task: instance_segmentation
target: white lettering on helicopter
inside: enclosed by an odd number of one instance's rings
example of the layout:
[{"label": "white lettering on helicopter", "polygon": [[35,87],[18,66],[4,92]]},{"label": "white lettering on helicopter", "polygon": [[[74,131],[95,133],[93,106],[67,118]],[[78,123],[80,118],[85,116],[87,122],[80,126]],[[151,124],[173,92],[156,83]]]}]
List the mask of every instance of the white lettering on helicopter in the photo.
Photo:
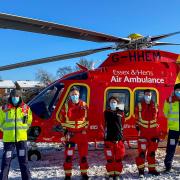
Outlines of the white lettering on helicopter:
[{"label": "white lettering on helicopter", "polygon": [[160,78],[148,78],[147,76],[143,78],[140,78],[137,76],[133,78],[131,78],[127,76],[125,76],[124,81],[124,82],[137,83],[152,83],[157,84],[155,83],[160,84],[166,83],[164,81],[164,79]]},{"label": "white lettering on helicopter", "polygon": [[113,70],[113,74],[116,75],[129,75],[129,71],[121,71]]},{"label": "white lettering on helicopter", "polygon": [[[134,69],[132,70],[121,70],[123,71],[117,70],[113,70],[113,74],[111,78],[111,82],[120,82],[137,83],[148,83],[161,84],[165,83],[165,80],[163,78],[159,78],[153,77],[154,75],[153,71],[147,70],[148,71],[142,70],[136,70],[138,69],[134,70]],[[139,77],[139,76],[143,76],[144,77]]]},{"label": "white lettering on helicopter", "polygon": [[126,129],[135,128],[135,125],[124,124],[123,129]]},{"label": "white lettering on helicopter", "polygon": [[123,70],[124,71],[113,70],[113,75],[117,76],[118,75],[131,75],[129,74],[134,75],[144,75],[145,77],[145,75],[149,76],[153,76],[153,72],[151,71],[137,70],[126,71],[125,69],[125,71]]},{"label": "white lettering on helicopter", "polygon": [[112,76],[111,81],[112,82],[122,82],[122,77],[116,76]]}]

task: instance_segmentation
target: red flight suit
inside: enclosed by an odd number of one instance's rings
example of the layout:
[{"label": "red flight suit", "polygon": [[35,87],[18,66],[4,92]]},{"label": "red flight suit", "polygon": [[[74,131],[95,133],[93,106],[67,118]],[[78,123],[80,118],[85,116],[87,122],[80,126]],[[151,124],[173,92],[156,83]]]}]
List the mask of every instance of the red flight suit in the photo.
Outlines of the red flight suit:
[{"label": "red flight suit", "polygon": [[105,141],[105,146],[104,151],[107,162],[106,166],[107,172],[108,172],[110,176],[118,176],[122,171],[123,166],[122,161],[123,158],[125,153],[125,148],[122,140],[123,138],[123,127],[122,123],[124,122],[124,112],[117,108],[115,111],[113,111],[109,109],[104,111],[105,125],[106,130]]},{"label": "red flight suit", "polygon": [[65,157],[64,168],[66,176],[71,176],[72,174],[72,161],[75,149],[75,145],[77,144],[79,154],[80,158],[80,165],[81,175],[83,175],[87,174],[88,165],[87,161],[88,147],[88,140],[86,132],[88,127],[87,114],[87,108],[88,110],[86,103],[80,100],[77,104],[72,103],[71,99],[67,102],[66,102],[62,109],[60,113],[60,116],[61,124],[66,131],[65,135],[67,140],[66,144]]},{"label": "red flight suit", "polygon": [[145,165],[145,160],[147,156],[147,158],[149,171],[154,171],[156,167],[155,154],[156,151],[158,147],[159,137],[159,133],[158,129],[159,125],[157,124],[157,120],[158,110],[157,105],[152,101],[148,104],[144,101],[143,100],[140,104],[139,102],[135,109],[136,126],[139,128],[138,147],[138,156],[136,159],[136,163],[139,170],[144,171]]}]

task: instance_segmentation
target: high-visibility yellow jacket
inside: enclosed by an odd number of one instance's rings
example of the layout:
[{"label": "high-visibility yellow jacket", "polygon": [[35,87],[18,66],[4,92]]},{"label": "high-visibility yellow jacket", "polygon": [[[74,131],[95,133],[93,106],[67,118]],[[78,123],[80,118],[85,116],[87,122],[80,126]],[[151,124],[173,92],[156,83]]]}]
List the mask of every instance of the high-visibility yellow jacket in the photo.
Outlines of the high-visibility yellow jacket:
[{"label": "high-visibility yellow jacket", "polygon": [[168,127],[170,130],[179,131],[179,123],[180,119],[179,114],[180,113],[179,110],[180,107],[179,106],[180,103],[178,99],[174,96],[171,96],[165,101],[163,111],[165,116],[168,120]]},{"label": "high-visibility yellow jacket", "polygon": [[27,131],[32,121],[32,112],[29,107],[24,103],[23,102],[17,107],[12,106],[14,105],[8,104],[6,107],[6,108],[0,110],[0,129],[3,133],[3,142],[13,142],[26,141],[27,139]]}]

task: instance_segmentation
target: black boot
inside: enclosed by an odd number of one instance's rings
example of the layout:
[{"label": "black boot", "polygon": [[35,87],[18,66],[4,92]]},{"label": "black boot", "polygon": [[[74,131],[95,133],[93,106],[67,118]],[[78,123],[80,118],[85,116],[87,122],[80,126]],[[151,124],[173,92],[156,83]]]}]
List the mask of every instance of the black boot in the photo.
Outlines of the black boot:
[{"label": "black boot", "polygon": [[89,176],[87,174],[83,174],[85,175],[82,175],[82,180],[89,180]]},{"label": "black boot", "polygon": [[156,170],[152,170],[148,172],[148,174],[155,175],[155,176],[159,176],[161,174]]},{"label": "black boot", "polygon": [[63,180],[71,180],[71,176],[65,176],[65,179]]},{"label": "black boot", "polygon": [[171,173],[172,172],[172,168],[169,166],[170,167],[166,167],[166,170],[165,168],[164,173]]},{"label": "black boot", "polygon": [[144,169],[139,169],[139,178],[144,178]]}]

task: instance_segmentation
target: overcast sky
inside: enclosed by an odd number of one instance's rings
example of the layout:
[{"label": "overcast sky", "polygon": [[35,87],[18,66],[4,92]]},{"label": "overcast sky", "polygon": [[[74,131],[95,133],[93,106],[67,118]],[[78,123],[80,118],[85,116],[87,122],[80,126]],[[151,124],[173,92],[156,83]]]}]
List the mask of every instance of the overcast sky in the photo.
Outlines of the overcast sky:
[{"label": "overcast sky", "polygon": [[[91,0],[30,0],[0,0],[0,12],[33,18],[48,21],[54,22],[66,25],[78,27],[122,37],[126,37],[131,33],[135,32],[144,35],[156,35],[178,31],[180,31],[180,0],[151,0],[147,1],[143,0]],[[0,29],[0,65],[4,65],[22,61],[51,56],[77,51],[106,46],[108,44],[102,43],[96,43],[52,36],[19,31]],[[55,75],[58,68],[59,67],[70,65],[74,66],[79,59],[79,58],[71,60],[45,64],[22,68],[15,70],[0,72],[1,79],[22,80],[33,80],[38,69],[44,69]],[[107,56],[111,51],[100,53],[85,57],[88,59],[97,61],[96,66],[106,59]],[[165,50],[177,53],[180,53],[180,47],[171,46],[165,47],[160,46],[158,49]],[[164,39],[162,40],[176,43],[180,43],[180,35],[177,35],[170,38]]]}]

